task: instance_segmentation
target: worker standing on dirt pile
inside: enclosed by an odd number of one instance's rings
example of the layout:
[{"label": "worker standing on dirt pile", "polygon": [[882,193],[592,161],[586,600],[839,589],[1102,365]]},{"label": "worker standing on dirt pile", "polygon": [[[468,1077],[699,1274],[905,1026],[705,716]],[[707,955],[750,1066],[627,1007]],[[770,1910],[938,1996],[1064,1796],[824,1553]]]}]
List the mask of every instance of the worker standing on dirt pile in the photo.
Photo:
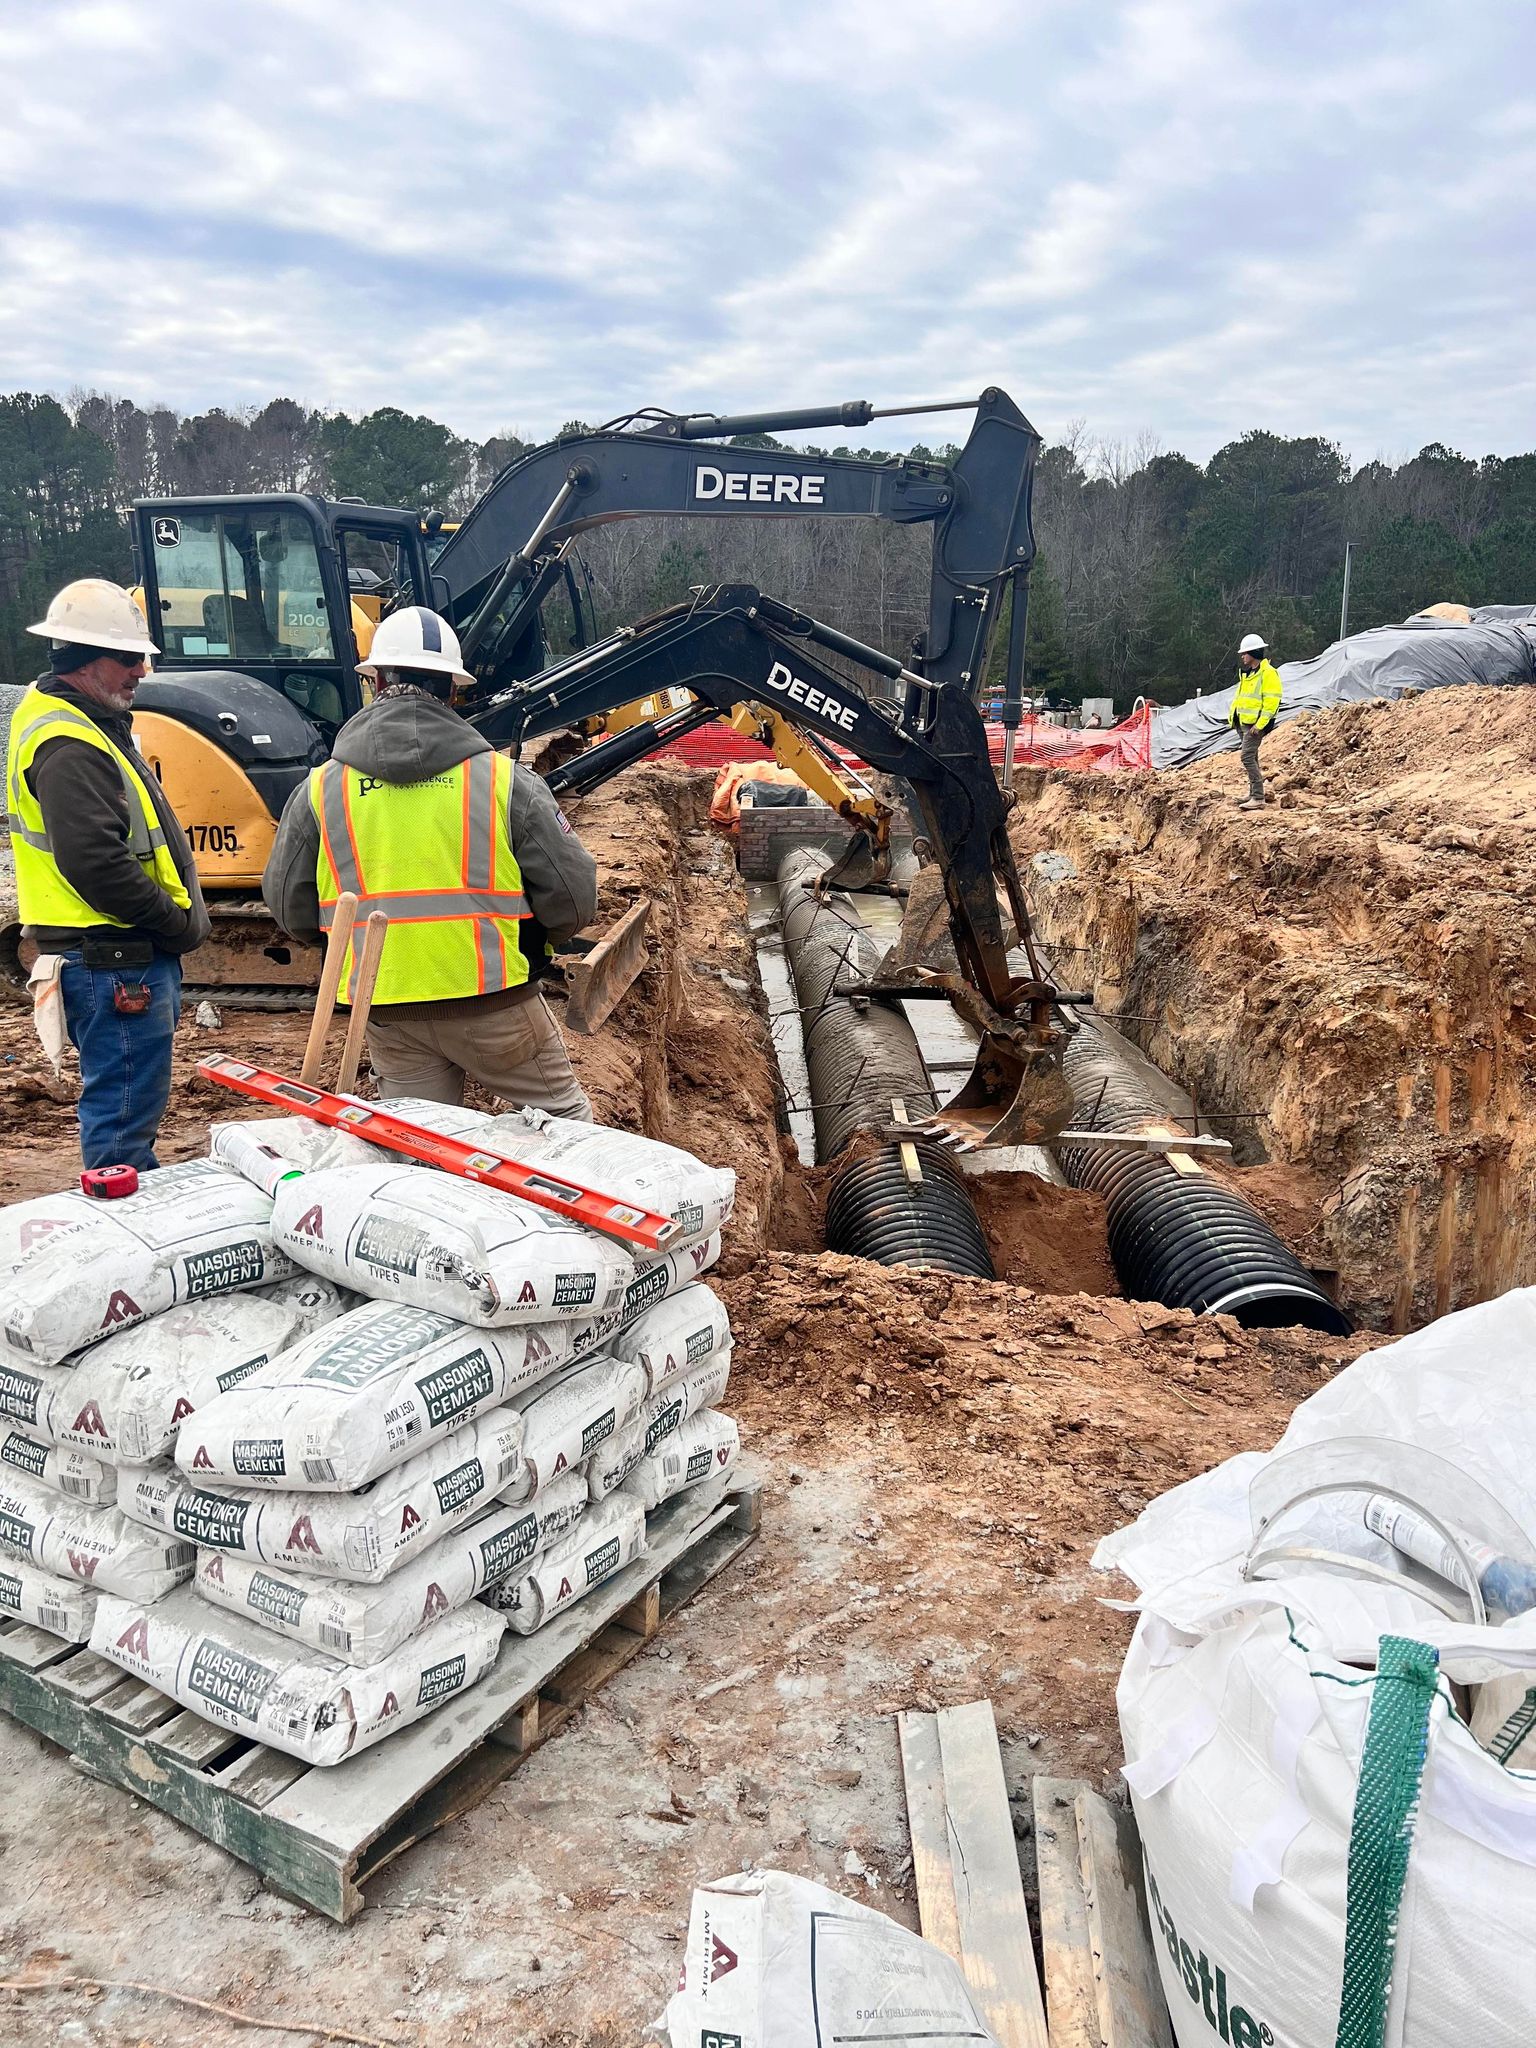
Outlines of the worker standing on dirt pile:
[{"label": "worker standing on dirt pile", "polygon": [[[596,864],[569,827],[542,778],[500,754],[450,706],[454,683],[471,684],[453,629],[433,611],[408,605],[381,621],[359,673],[374,679],[376,698],[340,729],[330,760],[288,799],[264,877],[265,901],[285,932],[315,942],[344,890],[356,894],[358,947],[368,912],[382,908],[390,918],[367,1034],[369,1055],[383,1094],[459,1103],[467,1075],[514,1104],[587,1119],[591,1114],[557,1024],[537,986],[552,942],[576,933],[596,915]],[[343,995],[350,988],[357,961],[350,946],[343,964]]]},{"label": "worker standing on dirt pile", "polygon": [[1262,736],[1272,727],[1282,703],[1282,683],[1278,672],[1268,658],[1267,644],[1260,635],[1249,633],[1239,644],[1239,680],[1229,715],[1229,725],[1241,729],[1241,758],[1248,777],[1249,796],[1239,802],[1239,809],[1262,808],[1266,798],[1259,762],[1259,749]]},{"label": "worker standing on dirt pile", "polygon": [[135,747],[132,731],[134,693],[156,648],[140,611],[124,589],[102,578],[70,582],[55,596],[43,621],[26,629],[52,641],[51,667],[28,689],[11,718],[7,764],[7,801],[20,917],[40,956],[31,980],[41,999],[56,979],[67,1031],[79,1054],[81,1150],[85,1166],[156,1167],[154,1143],[170,1090],[173,1036],[180,1010],[181,956],[205,941],[210,929],[187,839],[155,775]]}]

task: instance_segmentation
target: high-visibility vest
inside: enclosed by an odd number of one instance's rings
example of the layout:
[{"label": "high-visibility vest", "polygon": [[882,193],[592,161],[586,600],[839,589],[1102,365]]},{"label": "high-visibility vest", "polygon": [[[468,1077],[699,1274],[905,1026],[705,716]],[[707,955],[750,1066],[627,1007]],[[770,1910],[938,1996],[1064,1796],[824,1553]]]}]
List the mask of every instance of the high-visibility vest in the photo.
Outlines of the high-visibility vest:
[{"label": "high-visibility vest", "polygon": [[124,921],[93,907],[65,878],[57,864],[38,800],[27,780],[27,772],[41,746],[63,736],[103,751],[116,765],[126,795],[130,852],[179,908],[190,908],[191,899],[170,850],[140,764],[116,745],[85,712],[33,685],[18,704],[10,728],[6,766],[8,817],[14,858],[19,914],[23,924],[67,929],[100,926],[124,928]]},{"label": "high-visibility vest", "polygon": [[380,909],[390,920],[373,999],[380,1004],[457,999],[523,985],[529,979],[529,964],[520,944],[519,922],[530,914],[506,822],[514,766],[506,756],[487,750],[430,779],[407,784],[385,782],[334,760],[311,772],[307,789],[320,834],[317,879],[321,929],[329,931],[341,892],[357,895],[356,946],[349,943],[342,962],[343,987],[353,996],[365,918]]},{"label": "high-visibility vest", "polygon": [[1229,723],[1250,727],[1255,725],[1266,726],[1272,723],[1281,706],[1283,686],[1277,670],[1266,657],[1255,671],[1239,670],[1237,691],[1229,716]]}]

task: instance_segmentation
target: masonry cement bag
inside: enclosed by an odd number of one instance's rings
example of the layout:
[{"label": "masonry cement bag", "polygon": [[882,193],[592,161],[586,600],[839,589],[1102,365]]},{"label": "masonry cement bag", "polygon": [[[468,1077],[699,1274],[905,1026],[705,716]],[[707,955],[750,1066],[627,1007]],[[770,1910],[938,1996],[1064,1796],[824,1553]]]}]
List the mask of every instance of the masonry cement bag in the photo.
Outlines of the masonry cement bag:
[{"label": "masonry cement bag", "polygon": [[274,1236],[297,1263],[375,1299],[402,1300],[485,1328],[561,1320],[578,1322],[606,1315],[620,1306],[636,1268],[626,1247],[512,1195],[426,1167],[392,1165],[323,1170],[285,1181],[277,1188],[273,1213]]},{"label": "masonry cement bag", "polygon": [[81,1505],[20,1474],[0,1474],[0,1555],[30,1563],[51,1574],[133,1599],[154,1600],[191,1577],[195,1559],[191,1543],[169,1532],[145,1528],[115,1507]]},{"label": "masonry cement bag", "polygon": [[69,1191],[0,1208],[0,1344],[14,1360],[50,1365],[118,1330],[181,1304],[287,1277],[295,1265],[273,1242],[270,1200],[241,1176],[211,1160],[196,1160],[143,1174],[137,1193],[108,1203]]},{"label": "masonry cement bag", "polygon": [[[344,1131],[320,1124],[300,1115],[215,1123],[210,1129],[210,1156],[238,1172],[271,1195],[282,1180],[293,1174],[339,1167],[384,1165],[402,1156]],[[393,1099],[367,1108],[387,1108],[426,1128],[448,1135],[472,1136],[493,1121],[488,1114],[453,1105],[410,1099]]]},{"label": "masonry cement bag", "polygon": [[949,1956],[885,1916],[800,1877],[765,1869],[732,1875],[694,1890],[680,1986],[656,2024],[673,2048],[699,2048],[702,2042],[734,2043],[736,2048],[821,2048],[833,2042],[878,2041],[886,2048],[911,2048],[943,2041],[1001,2048],[973,2002],[961,1969]]},{"label": "masonry cement bag", "polygon": [[502,1631],[499,1618],[478,1604],[446,1615],[367,1671],[309,1649],[297,1656],[291,1646],[236,1615],[219,1613],[189,1589],[152,1604],[105,1598],[98,1603],[90,1648],[205,1718],[315,1765],[331,1766],[417,1721],[482,1678],[495,1663]]},{"label": "masonry cement bag", "polygon": [[562,1539],[575,1527],[588,1502],[581,1474],[565,1474],[521,1507],[496,1506],[436,1543],[377,1585],[352,1584],[259,1564],[244,1556],[213,1550],[199,1551],[195,1584],[202,1597],[264,1627],[360,1667],[376,1665],[441,1615],[464,1605]]},{"label": "masonry cement bag", "polygon": [[269,1286],[171,1309],[127,1329],[52,1367],[0,1363],[0,1412],[46,1442],[75,1446],[112,1463],[148,1464],[168,1451],[184,1418],[214,1396],[237,1385],[310,1330],[339,1314],[350,1296],[320,1277],[301,1273]]},{"label": "masonry cement bag", "polygon": [[641,1554],[645,1548],[645,1515],[639,1502],[620,1493],[588,1508],[571,1534],[536,1559],[530,1572],[507,1576],[480,1597],[504,1616],[508,1626],[521,1635],[530,1635]]},{"label": "masonry cement bag", "polygon": [[727,1349],[733,1341],[726,1306],[706,1283],[696,1281],[648,1309],[611,1340],[606,1347],[613,1356],[638,1363],[645,1369],[650,1393],[696,1364]]},{"label": "masonry cement bag", "polygon": [[84,1642],[89,1636],[99,1595],[89,1586],[61,1578],[17,1559],[0,1560],[0,1615],[42,1629],[71,1642]]},{"label": "masonry cement bag", "polygon": [[628,1132],[528,1108],[488,1120],[479,1138],[491,1150],[500,1142],[508,1154],[521,1162],[551,1169],[604,1194],[664,1214],[679,1225],[683,1242],[694,1242],[722,1228],[733,1212],[736,1175],[730,1170],[708,1166],[684,1150]]},{"label": "masonry cement bag", "polygon": [[712,1477],[723,1476],[735,1468],[740,1454],[739,1430],[733,1418],[707,1408],[686,1421],[635,1462],[622,1481],[622,1492],[637,1499],[648,1513],[668,1499]]},{"label": "masonry cement bag", "polygon": [[[1130,1784],[1145,1855],[1155,1946],[1180,2048],[1210,2048],[1212,2008],[1232,2044],[1306,2048],[1333,2041],[1411,2048],[1459,2048],[1471,2027],[1481,2048],[1516,2048],[1536,2035],[1536,1978],[1527,1961],[1536,1908],[1536,1780],[1483,1746],[1461,1717],[1462,1688],[1536,1677],[1536,1610],[1491,1626],[1470,1620],[1470,1598],[1406,1560],[1364,1522],[1362,1507],[1382,1495],[1525,1564],[1536,1558],[1536,1412],[1529,1399],[1530,1360],[1536,1353],[1536,1292],[1520,1289],[1362,1357],[1298,1407],[1274,1452],[1237,1457],[1155,1501],[1134,1524],[1101,1543],[1094,1564],[1123,1571],[1139,1586],[1139,1619],[1116,1693]],[[1342,1561],[1327,1570],[1310,1561],[1322,1549]],[[1351,1558],[1393,1578],[1352,1574]]]},{"label": "masonry cement bag", "polygon": [[119,1472],[119,1503],[127,1516],[201,1546],[240,1552],[268,1564],[286,1565],[325,1577],[376,1583],[483,1508],[522,1470],[522,1417],[511,1409],[494,1409],[450,1434],[355,1493],[205,1489],[170,1464]]},{"label": "masonry cement bag", "polygon": [[572,1327],[561,1323],[491,1332],[407,1303],[370,1301],[339,1318],[199,1410],[176,1444],[176,1462],[193,1480],[275,1490],[296,1487],[332,1492],[354,1491],[492,1407],[500,1406],[557,1370],[571,1351]]},{"label": "masonry cement bag", "polygon": [[68,1498],[93,1505],[112,1505],[116,1498],[116,1469],[72,1447],[60,1447],[34,1437],[17,1428],[0,1429],[0,1478],[5,1467],[23,1473]]},{"label": "masonry cement bag", "polygon": [[645,1393],[645,1377],[640,1367],[601,1355],[570,1367],[548,1383],[518,1397],[514,1403],[524,1419],[524,1471],[501,1496],[514,1502],[530,1496],[558,1475],[584,1462],[607,1440],[627,1428],[639,1412]]},{"label": "masonry cement bag", "polygon": [[704,1360],[674,1378],[642,1404],[634,1420],[592,1455],[587,1468],[590,1497],[596,1502],[619,1486],[642,1460],[689,1417],[718,1403],[725,1393],[730,1369],[730,1350]]}]

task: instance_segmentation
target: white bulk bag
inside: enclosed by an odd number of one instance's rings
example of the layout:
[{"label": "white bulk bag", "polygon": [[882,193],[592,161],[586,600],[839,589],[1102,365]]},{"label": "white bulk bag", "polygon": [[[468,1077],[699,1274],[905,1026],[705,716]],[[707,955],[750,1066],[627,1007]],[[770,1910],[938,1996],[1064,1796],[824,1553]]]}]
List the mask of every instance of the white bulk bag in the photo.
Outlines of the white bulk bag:
[{"label": "white bulk bag", "polygon": [[99,1602],[90,1640],[91,1649],[214,1723],[316,1765],[330,1766],[417,1721],[482,1678],[496,1661],[501,1633],[499,1618],[477,1604],[444,1616],[367,1671],[309,1649],[297,1656],[289,1645],[237,1616],[219,1613],[189,1589],[152,1604],[105,1598]]},{"label": "white bulk bag", "polygon": [[664,1215],[679,1225],[683,1242],[693,1242],[722,1228],[733,1212],[736,1176],[732,1170],[709,1166],[680,1148],[628,1132],[527,1108],[488,1120],[479,1137],[488,1150],[501,1143],[508,1154],[522,1162],[554,1170],[595,1191]]},{"label": "white bulk bag", "polygon": [[648,1512],[690,1487],[733,1470],[739,1458],[739,1432],[734,1419],[707,1408],[685,1422],[633,1465],[622,1481],[622,1491],[637,1498]]},{"label": "white bulk bag", "polygon": [[626,1428],[638,1414],[646,1389],[642,1368],[601,1355],[567,1368],[552,1380],[517,1397],[513,1404],[524,1416],[523,1474],[501,1493],[504,1500],[515,1501],[528,1497],[553,1478],[588,1459],[607,1440]]},{"label": "white bulk bag", "polygon": [[70,1498],[93,1505],[110,1505],[115,1501],[116,1469],[74,1448],[58,1446],[39,1439],[18,1428],[0,1429],[0,1467],[9,1467]]},{"label": "white bulk bag", "polygon": [[349,1296],[320,1277],[302,1273],[269,1286],[173,1308],[106,1339],[58,1365],[33,1367],[0,1362],[0,1415],[12,1416],[30,1433],[49,1442],[72,1445],[113,1463],[148,1464],[171,1448],[182,1420],[205,1402],[241,1382],[301,1336],[340,1313]]},{"label": "white bulk bag", "polygon": [[29,1563],[9,1558],[0,1561],[0,1615],[60,1636],[69,1642],[83,1642],[89,1637],[98,1596],[92,1588],[71,1580],[64,1580]]},{"label": "white bulk bag", "polygon": [[708,1284],[697,1281],[650,1308],[622,1330],[606,1347],[613,1356],[639,1363],[645,1369],[651,1394],[692,1366],[729,1348],[732,1340],[728,1311]]},{"label": "white bulk bag", "polygon": [[496,1332],[474,1328],[448,1316],[402,1302],[371,1301],[294,1346],[227,1393],[200,1407],[176,1443],[176,1463],[198,1484],[227,1481],[241,1487],[354,1491],[482,1413],[551,1375],[570,1354],[572,1329],[559,1323]]},{"label": "white bulk bag", "polygon": [[[1527,1392],[1536,1339],[1536,1294],[1523,1289],[1363,1357],[1299,1407],[1274,1454],[1236,1458],[1154,1502],[1133,1526],[1102,1542],[1094,1563],[1123,1570],[1141,1587],[1140,1617],[1116,1694],[1163,1981],[1181,2048],[1210,2048],[1213,2024],[1236,2047],[1313,2048],[1333,2040],[1406,2048],[1458,2048],[1471,2027],[1481,2048],[1523,2048],[1536,2030],[1536,1981],[1528,1935],[1536,1920],[1536,1781],[1483,1749],[1460,1716],[1467,1688],[1517,1673],[1536,1678],[1536,1610],[1494,1627],[1451,1618],[1462,1596],[1417,1570],[1365,1526],[1362,1509],[1373,1493],[1390,1494],[1475,1540],[1530,1561],[1536,1522],[1536,1417]],[[1323,1568],[1320,1549],[1345,1560]]]},{"label": "white bulk bag", "polygon": [[442,1614],[462,1606],[562,1538],[575,1525],[586,1505],[586,1487],[581,1474],[566,1474],[520,1507],[498,1506],[444,1537],[377,1585],[354,1584],[263,1565],[241,1555],[214,1550],[199,1551],[195,1584],[202,1596],[258,1624],[358,1666],[374,1666]]},{"label": "white bulk bag", "polygon": [[200,1488],[172,1465],[119,1470],[119,1504],[127,1515],[204,1547],[221,1548],[327,1577],[376,1583],[488,1504],[522,1468],[522,1417],[511,1409],[492,1409],[352,1494]]},{"label": "white bulk bag", "polygon": [[517,1197],[428,1167],[392,1165],[330,1169],[280,1183],[272,1213],[275,1237],[299,1264],[376,1299],[402,1300],[484,1327],[595,1319],[620,1307],[636,1262],[625,1246]]},{"label": "white bulk bag", "polygon": [[692,1415],[717,1404],[725,1395],[732,1356],[729,1349],[712,1358],[707,1358],[667,1382],[643,1404],[633,1422],[591,1459],[588,1468],[589,1492],[594,1501],[615,1490],[645,1457]]},{"label": "white bulk bag", "polygon": [[95,1200],[76,1190],[0,1207],[0,1339],[14,1361],[53,1364],[72,1352],[181,1303],[284,1278],[295,1268],[272,1241],[270,1200],[241,1176],[210,1160],[196,1160],[144,1173],[136,1193],[113,1201]]},{"label": "white bulk bag", "polygon": [[195,1558],[192,1543],[172,1533],[143,1527],[116,1507],[80,1505],[21,1475],[9,1473],[0,1479],[0,1555],[18,1558],[56,1576],[127,1597],[154,1600],[191,1577]]},{"label": "white bulk bag", "polygon": [[935,2042],[1001,2047],[976,2007],[959,1967],[950,1957],[886,1916],[810,1881],[771,1869],[730,1875],[694,1890],[680,1986],[656,2025],[673,2048],[733,2044],[733,2048],[820,2048],[836,2042],[879,2042],[886,2048],[930,2048]]},{"label": "white bulk bag", "polygon": [[641,1554],[645,1547],[645,1513],[639,1502],[620,1493],[588,1508],[573,1532],[536,1559],[530,1572],[508,1576],[480,1597],[504,1616],[508,1626],[521,1635],[530,1635]]}]

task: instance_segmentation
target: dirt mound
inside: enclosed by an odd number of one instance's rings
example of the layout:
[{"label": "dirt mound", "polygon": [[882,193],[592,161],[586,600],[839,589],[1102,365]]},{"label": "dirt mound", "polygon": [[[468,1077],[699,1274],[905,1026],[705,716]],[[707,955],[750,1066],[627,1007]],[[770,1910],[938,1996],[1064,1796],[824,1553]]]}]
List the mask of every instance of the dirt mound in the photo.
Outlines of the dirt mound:
[{"label": "dirt mound", "polygon": [[1536,948],[1527,907],[1536,881],[1536,730],[1526,692],[1457,688],[1404,701],[1346,706],[1280,727],[1263,754],[1277,801],[1260,814],[1236,811],[1242,771],[1234,756],[1218,757],[1177,773],[1114,779],[1023,773],[1013,835],[1022,863],[1045,851],[1067,859],[1036,864],[1028,880],[1044,933],[1077,978],[1092,978],[1101,1008],[1187,1089],[1247,1164],[1268,1159],[1307,1170],[1288,1190],[1270,1173],[1254,1196],[1310,1265],[1339,1273],[1344,1301],[1368,1322],[1397,1330],[1536,1278],[1536,1252],[1525,1223],[1536,1194],[1536,1151],[1526,1108],[1536,1067]]}]

